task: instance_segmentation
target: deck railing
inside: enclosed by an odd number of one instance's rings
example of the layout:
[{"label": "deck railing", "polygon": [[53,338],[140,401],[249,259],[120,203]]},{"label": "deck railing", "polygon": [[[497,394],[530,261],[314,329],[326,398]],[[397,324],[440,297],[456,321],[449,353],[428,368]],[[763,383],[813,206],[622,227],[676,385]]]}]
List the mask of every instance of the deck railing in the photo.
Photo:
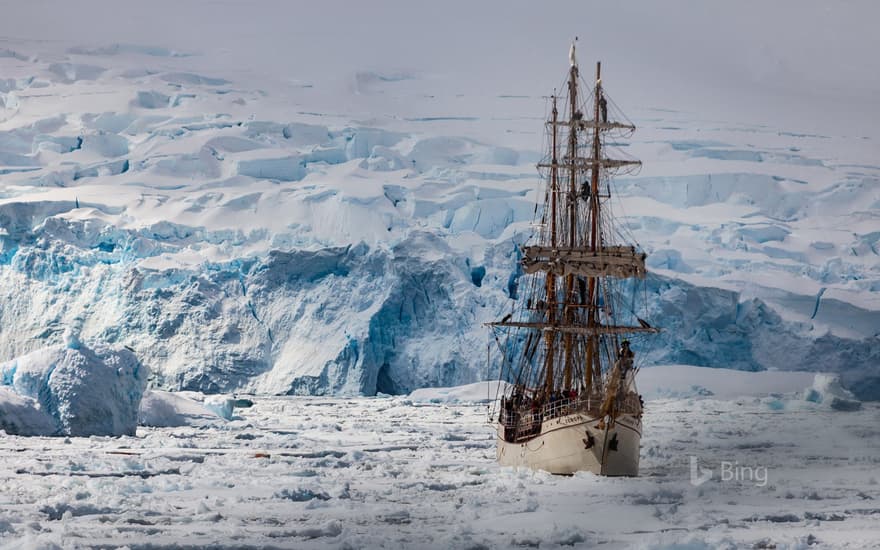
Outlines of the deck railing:
[{"label": "deck railing", "polygon": [[[502,407],[499,417],[499,421],[504,428],[504,439],[508,441],[519,441],[533,437],[540,433],[543,422],[567,415],[579,412],[585,413],[594,418],[601,414],[600,410],[604,397],[596,393],[569,398],[560,398],[553,400],[538,407],[533,402],[527,401],[516,408],[508,408]],[[635,412],[639,411],[641,406],[638,394],[630,392],[618,402],[618,411]]]}]

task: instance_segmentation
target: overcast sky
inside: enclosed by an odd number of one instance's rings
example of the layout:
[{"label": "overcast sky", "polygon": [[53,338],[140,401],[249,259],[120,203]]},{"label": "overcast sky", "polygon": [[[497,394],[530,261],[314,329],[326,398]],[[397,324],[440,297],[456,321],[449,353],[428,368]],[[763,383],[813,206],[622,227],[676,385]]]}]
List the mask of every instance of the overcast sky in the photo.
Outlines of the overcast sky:
[{"label": "overcast sky", "polygon": [[493,92],[541,94],[563,77],[569,40],[577,34],[582,65],[600,58],[630,103],[673,102],[675,107],[751,112],[758,111],[808,117],[813,113],[860,122],[880,122],[880,2],[869,0],[700,1],[696,0],[588,1],[459,1],[423,2],[408,0],[377,2],[326,0],[306,2],[275,0],[155,0],[135,2],[112,0],[3,0],[0,37],[97,45],[118,42],[157,45],[203,53],[205,65],[309,79],[330,77],[364,69],[386,71],[407,70],[469,84]]}]

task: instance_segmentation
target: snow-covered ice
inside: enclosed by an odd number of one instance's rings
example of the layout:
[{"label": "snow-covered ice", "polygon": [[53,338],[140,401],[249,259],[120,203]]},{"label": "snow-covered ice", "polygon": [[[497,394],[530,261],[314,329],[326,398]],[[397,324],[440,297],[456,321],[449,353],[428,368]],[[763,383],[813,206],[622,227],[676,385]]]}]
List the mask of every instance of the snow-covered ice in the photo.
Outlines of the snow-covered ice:
[{"label": "snow-covered ice", "polygon": [[[665,398],[647,401],[641,475],[637,478],[605,478],[587,474],[564,477],[499,467],[494,459],[495,441],[485,402],[435,402],[407,397],[254,397],[254,407],[236,410],[235,420],[191,427],[138,428],[137,437],[47,438],[3,437],[0,444],[0,543],[11,547],[56,545],[66,548],[93,546],[165,547],[394,548],[628,547],[649,548],[870,548],[876,546],[880,510],[878,405],[870,402],[860,411],[840,412],[803,399],[803,380],[779,372],[772,396],[759,389],[763,374],[698,368],[712,372],[691,374],[718,390],[727,373],[738,397]],[[485,401],[485,383],[476,387],[434,391],[437,398],[454,393]],[[775,410],[774,399],[801,403],[802,408]],[[699,474],[711,470],[711,479],[691,478],[692,456]],[[677,378],[677,367],[657,367],[657,373]],[[736,378],[751,376],[750,386]],[[645,391],[658,389],[646,380]]]},{"label": "snow-covered ice", "polygon": [[150,390],[145,393],[140,404],[137,421],[140,426],[160,427],[201,426],[216,424],[232,419],[234,407],[234,399],[221,395],[213,395],[205,396],[196,394],[192,392],[168,392],[156,390]]},{"label": "snow-covered ice", "polygon": [[66,345],[58,345],[38,350],[0,365],[0,428],[8,433],[27,435],[69,435],[80,436],[101,435],[106,436],[135,435],[139,406],[150,374],[131,351],[123,348],[117,349],[102,345],[91,348],[81,345],[75,337],[68,335]]},{"label": "snow-covered ice", "polygon": [[156,427],[202,426],[225,422],[232,419],[237,399],[222,394],[206,395],[195,392],[169,392],[146,389],[150,373],[129,350],[99,346],[94,349],[84,347],[74,335],[68,333],[66,346],[55,346],[33,352],[0,365],[0,431],[10,434],[26,436],[109,436],[134,435],[138,425]]},{"label": "snow-covered ice", "polygon": [[500,382],[488,383],[484,381],[461,386],[444,388],[424,388],[415,390],[408,395],[409,400],[419,403],[426,402],[434,403],[491,402],[504,393],[507,386],[507,382]]}]

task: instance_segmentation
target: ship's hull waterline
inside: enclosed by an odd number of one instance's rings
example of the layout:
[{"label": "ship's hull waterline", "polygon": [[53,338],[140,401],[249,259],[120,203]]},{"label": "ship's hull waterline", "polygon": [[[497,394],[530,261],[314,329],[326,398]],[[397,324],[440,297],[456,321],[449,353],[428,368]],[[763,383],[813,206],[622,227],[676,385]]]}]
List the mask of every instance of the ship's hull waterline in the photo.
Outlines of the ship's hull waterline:
[{"label": "ship's hull waterline", "polygon": [[498,433],[497,460],[503,466],[526,467],[556,474],[568,475],[580,471],[588,471],[599,475],[618,476],[637,476],[639,469],[641,422],[636,416],[624,414],[606,426],[597,418],[581,413],[575,413],[543,422],[540,434],[526,441],[518,442],[505,441],[501,435],[505,432],[502,424],[497,425]]}]

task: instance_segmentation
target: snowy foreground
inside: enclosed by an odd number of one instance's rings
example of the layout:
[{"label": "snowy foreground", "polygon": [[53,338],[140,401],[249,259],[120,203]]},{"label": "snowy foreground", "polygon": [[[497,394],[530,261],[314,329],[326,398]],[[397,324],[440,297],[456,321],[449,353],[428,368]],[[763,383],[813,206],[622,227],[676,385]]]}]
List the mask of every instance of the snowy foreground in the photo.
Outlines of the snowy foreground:
[{"label": "snowy foreground", "polygon": [[[136,437],[46,438],[3,437],[0,443],[0,545],[12,548],[106,546],[152,547],[427,548],[587,547],[704,548],[807,548],[871,548],[880,537],[880,457],[880,405],[868,402],[857,412],[838,412],[804,399],[812,376],[805,373],[745,373],[689,367],[660,367],[644,371],[646,395],[681,395],[647,401],[640,478],[603,478],[588,474],[563,477],[499,467],[494,460],[494,431],[487,421],[486,384],[448,390],[424,390],[407,397],[349,398],[291,397],[256,398],[252,408],[236,409],[234,420],[205,423],[200,427],[139,428]],[[748,393],[760,383],[782,392],[766,396],[728,397],[724,391]],[[700,381],[688,393],[686,378]]]}]

